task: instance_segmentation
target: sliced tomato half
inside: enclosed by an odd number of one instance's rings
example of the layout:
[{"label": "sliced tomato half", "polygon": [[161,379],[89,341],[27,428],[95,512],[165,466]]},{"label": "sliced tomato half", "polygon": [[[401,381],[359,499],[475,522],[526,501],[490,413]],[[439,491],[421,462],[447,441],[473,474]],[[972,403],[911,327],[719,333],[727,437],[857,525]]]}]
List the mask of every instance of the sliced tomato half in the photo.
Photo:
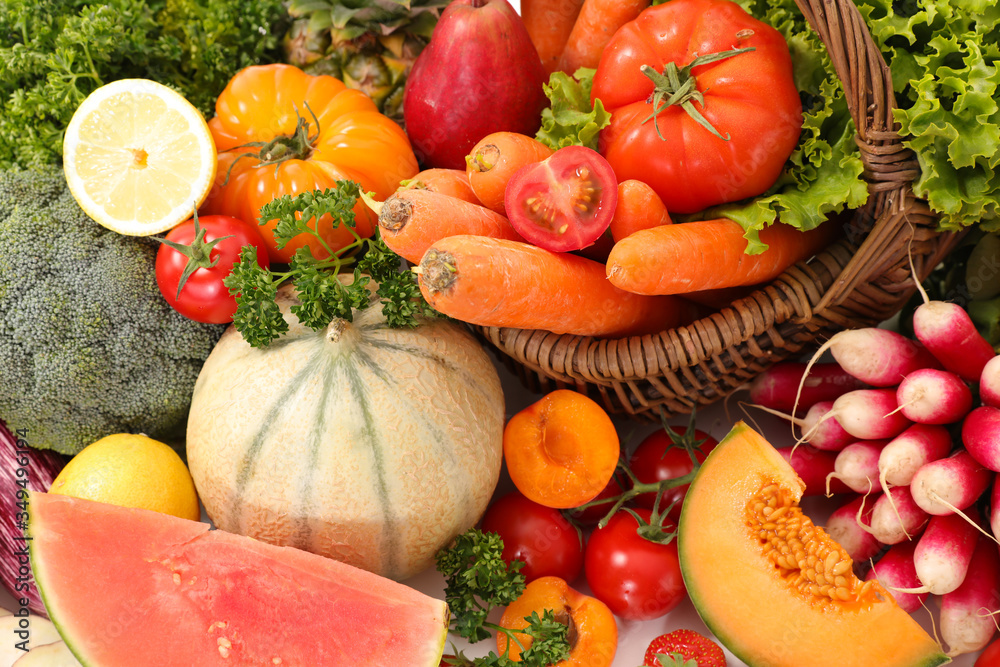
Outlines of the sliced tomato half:
[{"label": "sliced tomato half", "polygon": [[608,229],[617,203],[617,180],[610,164],[597,151],[581,146],[568,146],[560,149],[544,160],[521,168],[511,177],[505,192],[505,208],[511,224],[526,240],[545,249],[558,252],[579,250],[591,245]]}]

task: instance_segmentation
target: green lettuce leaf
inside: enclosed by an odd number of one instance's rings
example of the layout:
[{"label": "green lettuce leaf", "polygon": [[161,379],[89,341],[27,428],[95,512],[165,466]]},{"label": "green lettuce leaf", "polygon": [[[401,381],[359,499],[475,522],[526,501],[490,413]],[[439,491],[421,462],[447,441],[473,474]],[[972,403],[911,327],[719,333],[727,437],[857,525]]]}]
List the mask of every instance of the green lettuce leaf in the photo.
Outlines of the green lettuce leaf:
[{"label": "green lettuce leaf", "polygon": [[555,72],[551,74],[548,84],[544,85],[545,94],[550,101],[550,106],[543,110],[541,127],[536,134],[537,139],[554,150],[571,145],[581,145],[596,150],[599,131],[610,123],[610,116],[599,99],[591,103],[591,94],[595,70],[591,68],[580,68],[571,76],[563,72]]},{"label": "green lettuce leaf", "polygon": [[913,0],[907,3],[894,3],[887,0],[855,0],[891,70],[897,105],[894,114],[905,144],[916,153],[921,172],[913,187],[938,215],[942,229],[957,229],[976,224],[986,229],[1000,229],[1000,108],[997,101],[1000,82],[1000,36],[995,29],[1000,13],[995,0]]}]

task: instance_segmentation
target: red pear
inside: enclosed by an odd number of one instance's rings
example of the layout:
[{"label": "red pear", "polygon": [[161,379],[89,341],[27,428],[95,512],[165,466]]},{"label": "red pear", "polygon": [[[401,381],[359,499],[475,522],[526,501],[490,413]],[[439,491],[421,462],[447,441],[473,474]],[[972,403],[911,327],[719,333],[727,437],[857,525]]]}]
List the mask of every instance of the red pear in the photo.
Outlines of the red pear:
[{"label": "red pear", "polygon": [[416,60],[406,83],[403,104],[405,126],[418,159],[425,168],[465,169],[465,157],[482,137],[496,131],[511,131],[534,135],[540,126],[540,112],[549,104],[542,88],[548,78],[537,52],[520,17],[507,0],[454,0],[444,10],[433,32],[429,43]]}]

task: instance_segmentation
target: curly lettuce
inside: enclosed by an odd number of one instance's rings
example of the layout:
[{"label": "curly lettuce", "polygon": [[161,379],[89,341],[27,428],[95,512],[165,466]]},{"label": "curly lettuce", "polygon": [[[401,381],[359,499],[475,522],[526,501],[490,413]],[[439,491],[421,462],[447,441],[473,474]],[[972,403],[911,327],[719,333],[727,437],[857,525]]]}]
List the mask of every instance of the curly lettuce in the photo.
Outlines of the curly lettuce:
[{"label": "curly lettuce", "polygon": [[536,135],[537,139],[554,150],[571,145],[581,145],[596,150],[600,130],[609,124],[611,116],[599,99],[591,103],[591,95],[595,70],[591,68],[580,68],[571,76],[563,72],[555,72],[550,75],[549,82],[543,86],[551,105],[542,111],[542,124]]},{"label": "curly lettuce", "polygon": [[890,68],[898,108],[893,111],[905,144],[915,152],[922,172],[914,184],[915,193],[926,200],[939,217],[942,229],[957,229],[978,223],[986,230],[1000,229],[1000,109],[997,90],[1000,85],[1000,33],[994,28],[1000,20],[1000,9],[994,0],[911,0],[902,3],[885,0],[855,0]]}]

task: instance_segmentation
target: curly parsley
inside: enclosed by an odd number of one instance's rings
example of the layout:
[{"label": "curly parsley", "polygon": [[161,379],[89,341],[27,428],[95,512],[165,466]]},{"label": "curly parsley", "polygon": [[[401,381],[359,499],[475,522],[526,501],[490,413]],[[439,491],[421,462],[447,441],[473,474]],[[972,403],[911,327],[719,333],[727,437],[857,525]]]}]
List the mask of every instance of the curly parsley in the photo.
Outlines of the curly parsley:
[{"label": "curly parsley", "polygon": [[235,72],[250,65],[281,61],[281,39],[290,21],[282,0],[109,0],[100,3],[71,0],[5,0],[0,3],[0,168],[61,163],[63,131],[79,104],[98,87],[122,78],[149,78],[175,88],[206,115],[214,114],[214,102]]},{"label": "curly parsley", "polygon": [[[508,628],[487,621],[490,610],[513,603],[525,591],[525,576],[519,572],[524,563],[515,560],[509,565],[502,559],[503,541],[498,534],[473,528],[458,536],[451,547],[437,554],[436,565],[446,581],[445,596],[452,618],[452,632],[474,643],[492,637],[491,631],[503,633],[508,639],[507,646],[516,645],[523,649],[519,661],[512,660],[506,651],[501,655],[492,652],[484,657],[470,659],[461,652],[445,658],[444,664],[457,667],[546,667],[570,658],[569,626],[557,618],[554,610],[535,611],[526,617],[527,627],[516,632]],[[531,639],[530,646],[524,650],[523,635]]]},{"label": "curly parsley", "polygon": [[[264,347],[288,331],[288,326],[275,300],[278,288],[290,281],[297,293],[299,303],[291,307],[291,312],[305,325],[315,330],[325,328],[334,318],[353,319],[353,310],[369,307],[373,302],[369,289],[371,280],[376,284],[375,292],[389,326],[395,328],[416,327],[420,318],[437,314],[422,298],[414,274],[404,269],[401,259],[387,247],[377,234],[370,238],[362,238],[355,230],[355,215],[353,209],[361,195],[360,186],[352,181],[339,181],[335,188],[303,192],[293,197],[286,194],[261,207],[260,221],[277,220],[273,233],[279,248],[283,248],[291,239],[303,234],[313,237],[312,245],[324,250],[329,258],[317,260],[309,246],[299,247],[285,271],[261,268],[257,263],[256,248],[247,245],[242,249],[240,259],[223,283],[238,302],[233,324],[251,346]],[[335,252],[310,223],[328,214],[333,224],[351,230],[355,241]],[[340,275],[353,268],[353,281],[342,281]]]}]

